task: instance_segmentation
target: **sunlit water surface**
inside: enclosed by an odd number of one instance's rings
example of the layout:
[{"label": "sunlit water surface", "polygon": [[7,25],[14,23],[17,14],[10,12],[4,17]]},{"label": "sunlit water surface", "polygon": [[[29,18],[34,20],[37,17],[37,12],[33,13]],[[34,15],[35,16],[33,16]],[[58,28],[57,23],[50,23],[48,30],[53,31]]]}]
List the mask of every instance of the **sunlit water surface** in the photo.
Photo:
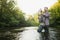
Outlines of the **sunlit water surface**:
[{"label": "sunlit water surface", "polygon": [[[0,40],[4,39],[5,40],[5,39],[8,40],[60,40],[60,31],[55,28],[49,28],[49,33],[45,33],[44,31],[40,33],[37,32],[38,27],[26,27],[23,29],[21,30],[25,30],[17,33],[15,32],[10,32],[16,37],[14,37],[11,35],[7,36],[7,38],[5,37],[1,37],[0,35]],[[10,38],[10,36],[11,36],[11,37]]]}]

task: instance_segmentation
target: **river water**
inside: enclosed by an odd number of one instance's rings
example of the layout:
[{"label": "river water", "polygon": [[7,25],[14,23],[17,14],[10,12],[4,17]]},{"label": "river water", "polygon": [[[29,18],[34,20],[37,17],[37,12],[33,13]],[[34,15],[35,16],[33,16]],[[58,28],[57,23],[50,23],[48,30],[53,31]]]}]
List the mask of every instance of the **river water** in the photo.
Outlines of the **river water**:
[{"label": "river water", "polygon": [[49,33],[41,32],[42,33],[37,32],[38,27],[27,27],[23,28],[21,29],[23,30],[17,29],[13,31],[1,32],[0,33],[0,40],[60,40],[60,30],[59,30],[56,28],[49,28]]}]

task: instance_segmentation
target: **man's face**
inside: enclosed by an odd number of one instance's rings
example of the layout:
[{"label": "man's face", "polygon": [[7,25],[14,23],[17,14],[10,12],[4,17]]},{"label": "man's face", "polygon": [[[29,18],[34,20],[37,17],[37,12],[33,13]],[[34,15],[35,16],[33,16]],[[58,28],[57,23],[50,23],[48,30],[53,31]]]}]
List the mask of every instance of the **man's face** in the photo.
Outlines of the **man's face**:
[{"label": "man's face", "polygon": [[45,6],[44,11],[48,11],[48,8],[46,7]]}]

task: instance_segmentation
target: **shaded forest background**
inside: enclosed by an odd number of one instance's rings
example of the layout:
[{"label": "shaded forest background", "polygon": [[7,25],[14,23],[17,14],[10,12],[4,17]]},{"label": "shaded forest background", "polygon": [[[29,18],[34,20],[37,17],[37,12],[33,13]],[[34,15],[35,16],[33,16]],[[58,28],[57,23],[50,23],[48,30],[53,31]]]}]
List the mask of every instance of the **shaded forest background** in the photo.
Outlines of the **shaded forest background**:
[{"label": "shaded forest background", "polygon": [[[29,15],[29,17],[26,21],[25,15],[26,14],[15,5],[17,5],[15,1],[13,0],[0,0],[0,29],[3,28],[7,28],[16,27],[14,28],[19,27],[33,26],[38,26],[39,25],[38,18],[38,13],[35,13],[33,16],[35,17],[32,17],[32,15]],[[60,26],[60,0],[57,1],[59,2],[57,2],[50,7],[49,10],[51,16],[50,19],[51,17],[50,22],[50,26],[55,26],[53,27]]]}]

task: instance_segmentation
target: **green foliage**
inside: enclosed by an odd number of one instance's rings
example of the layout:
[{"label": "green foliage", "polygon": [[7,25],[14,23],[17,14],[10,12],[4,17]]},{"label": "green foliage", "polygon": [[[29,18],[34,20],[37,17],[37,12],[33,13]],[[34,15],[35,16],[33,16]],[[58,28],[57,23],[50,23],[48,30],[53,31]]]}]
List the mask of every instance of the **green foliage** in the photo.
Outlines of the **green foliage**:
[{"label": "green foliage", "polygon": [[57,1],[60,2],[60,0]]},{"label": "green foliage", "polygon": [[15,0],[0,0],[0,27],[11,27],[20,26],[24,26],[25,24],[25,22],[24,13],[16,7],[14,6],[16,5],[14,1]]},{"label": "green foliage", "polygon": [[50,20],[50,24],[59,25],[60,23],[60,3],[58,2],[56,2],[49,10],[51,13],[51,18],[53,19]]},{"label": "green foliage", "polygon": [[32,20],[28,20],[27,22],[27,26],[38,26],[38,22],[37,24],[36,22]]},{"label": "green foliage", "polygon": [[29,19],[27,21],[27,25],[30,26],[38,26],[39,24],[35,19],[37,18],[33,17],[29,17]]}]

